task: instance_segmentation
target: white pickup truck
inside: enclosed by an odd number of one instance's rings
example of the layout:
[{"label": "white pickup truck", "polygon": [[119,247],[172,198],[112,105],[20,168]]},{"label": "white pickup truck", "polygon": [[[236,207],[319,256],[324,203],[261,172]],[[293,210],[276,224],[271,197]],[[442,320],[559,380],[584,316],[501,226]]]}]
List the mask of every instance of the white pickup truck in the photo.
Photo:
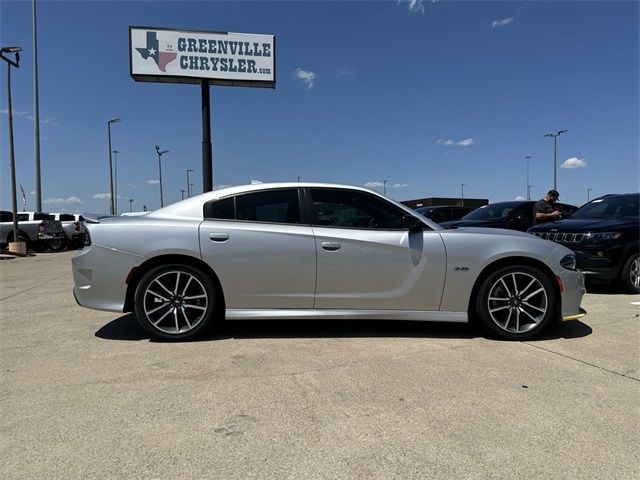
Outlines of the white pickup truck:
[{"label": "white pickup truck", "polygon": [[[65,234],[61,222],[53,220],[52,216],[48,214],[39,212],[18,212],[17,218],[18,222],[18,239],[27,243],[27,249],[43,250],[47,248],[53,250],[61,250],[64,246]],[[0,211],[0,247],[5,248],[8,243],[14,241],[13,224],[13,216],[11,211]]]}]

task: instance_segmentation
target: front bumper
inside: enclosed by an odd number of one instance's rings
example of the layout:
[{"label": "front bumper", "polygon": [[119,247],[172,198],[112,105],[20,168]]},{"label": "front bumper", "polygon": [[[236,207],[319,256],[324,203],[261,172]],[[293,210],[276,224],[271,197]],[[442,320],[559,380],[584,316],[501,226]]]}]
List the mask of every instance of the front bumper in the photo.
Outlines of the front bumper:
[{"label": "front bumper", "polygon": [[579,313],[572,315],[563,316],[562,319],[564,321],[568,321],[577,320],[582,318],[587,315],[587,311],[582,308],[579,308]]},{"label": "front bumper", "polygon": [[561,302],[561,316],[563,320],[570,320],[584,317],[586,311],[581,308],[581,302],[583,297],[586,292],[585,281],[585,277],[581,271],[577,270],[573,270],[563,269],[558,276],[562,285]]}]

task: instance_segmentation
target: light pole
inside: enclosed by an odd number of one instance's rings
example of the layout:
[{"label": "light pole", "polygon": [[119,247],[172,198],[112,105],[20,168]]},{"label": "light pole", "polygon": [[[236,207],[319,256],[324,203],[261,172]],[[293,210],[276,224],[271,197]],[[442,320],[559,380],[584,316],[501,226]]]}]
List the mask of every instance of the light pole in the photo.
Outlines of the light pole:
[{"label": "light pole", "polygon": [[388,181],[387,180],[383,180],[383,188],[384,194],[386,197],[386,186]]},{"label": "light pole", "polygon": [[185,191],[184,189],[180,189],[181,193],[181,200],[184,200],[185,196],[184,197]]},{"label": "light pole", "polygon": [[113,150],[114,158],[114,191],[115,189],[114,198],[114,207],[115,215],[118,215],[118,203],[117,201],[118,197],[117,186],[118,188],[117,166],[117,157],[118,153],[121,153],[117,150]]},{"label": "light pole", "polygon": [[300,182],[301,178],[301,176],[297,176],[297,182]]},{"label": "light pole", "polygon": [[[19,68],[20,52],[23,50],[19,47],[0,47],[0,57],[7,62],[7,84],[8,106],[9,141],[10,157],[11,192],[12,200],[13,228],[13,246],[19,241],[17,217],[17,200],[16,185],[15,162],[13,131],[12,106],[11,85],[11,67]],[[16,253],[26,256],[26,243],[24,246],[24,252],[22,245],[18,244]],[[11,53],[15,54],[15,60],[11,59],[4,54]],[[14,251],[11,244],[9,246],[10,251]]]},{"label": "light pole", "polygon": [[564,133],[568,132],[568,130],[560,130],[555,133],[549,133],[544,135],[544,137],[553,137],[554,148],[553,163],[553,189],[557,191],[557,137]]},{"label": "light pole", "polygon": [[526,155],[524,158],[526,159],[526,176],[527,196],[527,200],[530,200],[529,183],[529,161],[531,158],[531,156],[530,155]]},{"label": "light pole", "polygon": [[527,192],[527,199],[530,200],[531,194],[531,188],[535,186],[533,185],[528,185]]},{"label": "light pole", "polygon": [[134,200],[133,198],[129,198],[130,210],[130,214],[132,211],[132,207]]},{"label": "light pole", "polygon": [[34,139],[35,161],[35,178],[36,211],[41,212],[42,208],[41,176],[40,159],[40,129],[39,98],[38,75],[38,54],[37,29],[36,0],[33,0],[32,7],[33,19],[33,34],[34,56],[33,62],[34,72]]},{"label": "light pole", "polygon": [[461,206],[464,206],[464,186],[467,184],[465,183],[461,183]]},{"label": "light pole", "polygon": [[[189,199],[191,197],[190,180],[190,175],[189,177],[190,172],[194,172],[194,170],[192,169],[188,169],[186,170],[187,182],[187,195]],[[184,200],[184,197],[183,198]]]},{"label": "light pole", "polygon": [[122,120],[119,118],[115,118],[107,121],[108,127],[109,165],[110,189],[110,214],[114,216],[115,210],[114,195],[113,172],[112,157],[111,134],[111,124],[120,122]]},{"label": "light pole", "polygon": [[159,146],[155,145],[156,150],[158,155],[159,175],[160,191],[160,200],[161,208],[164,206],[163,201],[163,187],[162,180],[161,159],[162,155],[169,152],[169,150],[165,150],[161,151]]},{"label": "light pole", "polygon": [[587,188],[587,203],[589,203],[590,199],[590,191],[592,191],[592,188]]}]

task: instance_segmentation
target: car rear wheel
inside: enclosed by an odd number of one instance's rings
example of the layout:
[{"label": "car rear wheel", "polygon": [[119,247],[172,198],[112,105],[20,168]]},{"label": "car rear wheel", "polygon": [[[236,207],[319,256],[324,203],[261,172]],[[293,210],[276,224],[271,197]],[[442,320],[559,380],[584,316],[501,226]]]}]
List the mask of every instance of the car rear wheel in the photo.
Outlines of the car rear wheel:
[{"label": "car rear wheel", "polygon": [[150,270],[141,280],[137,287],[135,295],[135,313],[142,327],[154,338],[165,340],[189,340],[197,337],[209,329],[214,321],[217,302],[217,296],[215,284],[206,274],[195,268],[183,265],[165,265]]},{"label": "car rear wheel", "polygon": [[485,280],[480,288],[476,301],[476,310],[483,326],[488,332],[509,340],[522,340],[532,338],[541,332],[551,321],[556,310],[556,295],[551,282],[545,274],[537,268],[523,265],[502,268],[492,274]]},{"label": "car rear wheel", "polygon": [[630,256],[627,260],[621,274],[621,278],[624,289],[629,293],[636,294],[640,293],[640,255],[636,253]]}]

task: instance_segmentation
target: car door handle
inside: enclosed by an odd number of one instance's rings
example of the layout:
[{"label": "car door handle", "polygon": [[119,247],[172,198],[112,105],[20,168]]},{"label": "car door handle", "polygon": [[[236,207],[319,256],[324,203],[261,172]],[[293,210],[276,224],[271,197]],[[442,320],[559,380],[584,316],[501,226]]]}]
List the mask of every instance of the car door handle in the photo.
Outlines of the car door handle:
[{"label": "car door handle", "polygon": [[225,233],[210,233],[209,236],[210,240],[214,241],[215,242],[224,242],[228,240],[229,238],[229,234]]},{"label": "car door handle", "polygon": [[341,248],[341,244],[334,242],[326,242],[326,241],[321,243],[322,248],[328,251],[336,251],[340,249]]}]

